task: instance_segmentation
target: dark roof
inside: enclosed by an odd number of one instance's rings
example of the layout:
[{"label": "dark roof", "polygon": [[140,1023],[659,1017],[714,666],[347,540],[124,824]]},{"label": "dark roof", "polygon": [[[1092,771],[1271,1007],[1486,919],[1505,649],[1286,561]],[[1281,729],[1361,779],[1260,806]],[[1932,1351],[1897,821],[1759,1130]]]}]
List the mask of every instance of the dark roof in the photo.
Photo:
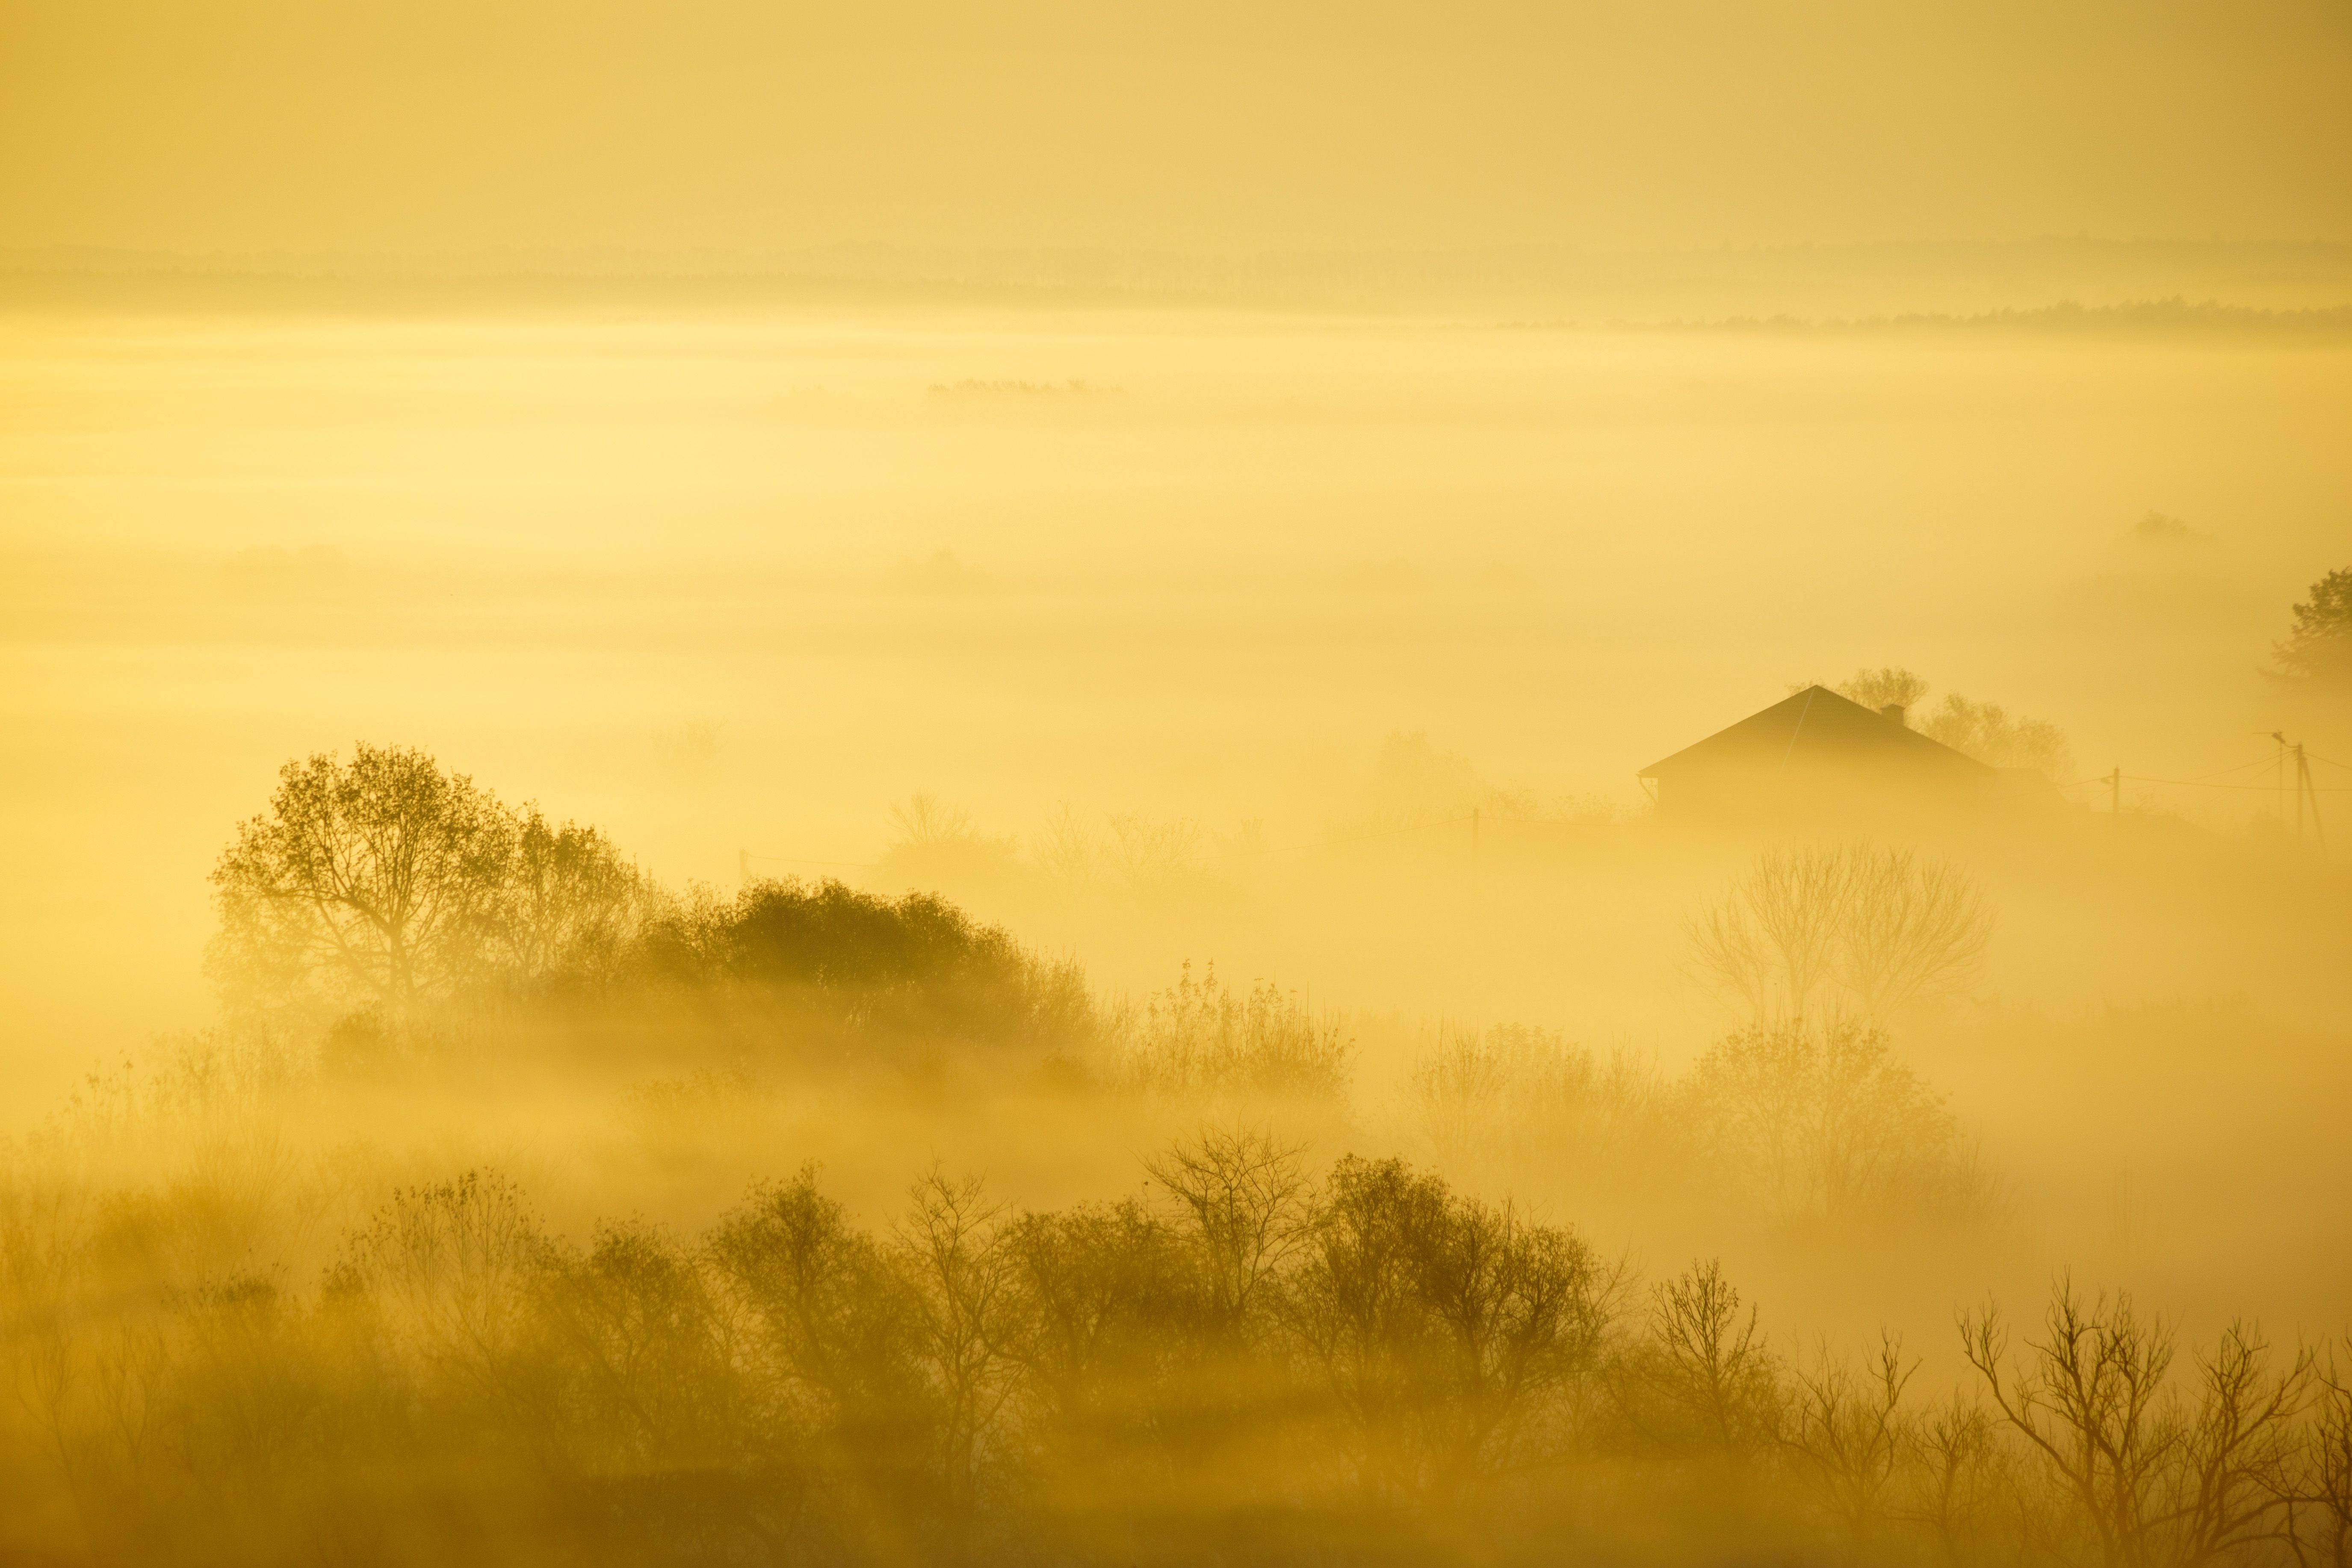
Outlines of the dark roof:
[{"label": "dark roof", "polygon": [[1811,763],[1866,757],[1938,770],[1990,775],[1994,769],[1882,714],[1816,684],[1643,769],[1637,776],[1650,778],[1692,764],[1748,766],[1784,764],[1798,758]]}]

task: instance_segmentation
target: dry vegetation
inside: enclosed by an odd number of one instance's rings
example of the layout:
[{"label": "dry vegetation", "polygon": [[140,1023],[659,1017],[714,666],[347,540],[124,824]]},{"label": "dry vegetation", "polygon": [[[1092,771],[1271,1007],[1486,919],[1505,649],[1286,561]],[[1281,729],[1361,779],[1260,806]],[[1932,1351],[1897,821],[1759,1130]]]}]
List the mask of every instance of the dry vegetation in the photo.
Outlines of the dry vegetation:
[{"label": "dry vegetation", "polygon": [[[1440,1029],[1389,1113],[1360,1090],[1351,1025],[1266,982],[1237,991],[1207,967],[1130,1004],[936,899],[759,881],[731,900],[656,888],[595,831],[512,809],[417,752],[365,750],[295,765],[219,862],[225,1022],[146,1071],[103,1074],[5,1160],[0,1196],[7,1554],[56,1563],[1556,1561],[1562,1552],[1645,1562],[2339,1563],[2352,1548],[2352,1346],[2271,1342],[2250,1322],[2193,1339],[2132,1301],[2061,1281],[2021,1331],[1993,1305],[1963,1315],[1949,1388],[1891,1331],[1862,1354],[1777,1331],[1718,1260],[1647,1268],[1488,1179],[1536,1169],[1593,1203],[1699,1206],[1802,1246],[1998,1232],[2006,1208],[1954,1114],[1895,1047],[1887,1023],[1974,961],[1990,917],[1958,868],[1882,846],[1772,851],[1694,930],[1697,956],[1755,1008],[1681,1074],[1525,1026]],[[899,1187],[886,1196],[810,1161],[811,1130],[831,1121],[881,1144]],[[1018,1192],[921,1149],[995,1149]],[[1063,1195],[1048,1196],[1019,1152],[1053,1140]]]}]

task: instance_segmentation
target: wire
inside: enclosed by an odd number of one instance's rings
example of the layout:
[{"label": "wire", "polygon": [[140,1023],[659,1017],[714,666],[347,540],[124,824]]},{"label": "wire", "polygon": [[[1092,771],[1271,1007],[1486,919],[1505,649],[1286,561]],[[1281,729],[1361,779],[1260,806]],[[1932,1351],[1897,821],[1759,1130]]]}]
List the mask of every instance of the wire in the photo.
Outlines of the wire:
[{"label": "wire", "polygon": [[[2213,783],[2206,780],[2176,780],[2144,777],[2137,775],[2123,775],[2123,782],[2182,786],[2228,789],[2277,793],[2280,787],[2273,784],[2249,784]],[[2352,786],[2315,786],[2319,793],[2352,793]]]},{"label": "wire", "polygon": [[2193,780],[2176,782],[2189,783],[2201,783],[2208,780],[2220,779],[2231,773],[2242,772],[2254,767],[2275,765],[2277,758],[2263,758],[2204,775]]}]

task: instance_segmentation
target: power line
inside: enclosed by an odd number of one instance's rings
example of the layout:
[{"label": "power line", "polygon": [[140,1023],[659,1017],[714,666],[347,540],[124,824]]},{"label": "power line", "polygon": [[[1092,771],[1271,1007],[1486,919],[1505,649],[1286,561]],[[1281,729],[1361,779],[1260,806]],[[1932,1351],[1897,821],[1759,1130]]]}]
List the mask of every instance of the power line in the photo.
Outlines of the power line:
[{"label": "power line", "polygon": [[2251,762],[2204,775],[2200,775],[2198,779],[2184,781],[2154,781],[2158,782],[2198,783],[2222,778],[2231,773],[2239,773],[2256,767],[2272,765],[2274,759],[2257,759]]},{"label": "power line", "polygon": [[[2215,783],[2205,780],[2178,780],[2146,777],[2138,775],[2124,775],[2124,782],[2179,786],[2254,791],[2275,794],[2279,786],[2273,784],[2251,784]],[[2352,793],[2352,786],[2320,786],[2322,793]]]}]

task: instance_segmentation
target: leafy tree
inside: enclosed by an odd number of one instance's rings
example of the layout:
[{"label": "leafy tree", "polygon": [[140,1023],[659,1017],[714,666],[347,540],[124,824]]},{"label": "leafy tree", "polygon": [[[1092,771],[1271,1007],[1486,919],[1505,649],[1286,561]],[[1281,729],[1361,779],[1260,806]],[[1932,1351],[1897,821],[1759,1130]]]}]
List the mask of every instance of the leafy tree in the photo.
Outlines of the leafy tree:
[{"label": "leafy tree", "polygon": [[323,752],[284,766],[268,810],[242,824],[212,875],[223,922],[215,964],[231,981],[291,989],[316,979],[404,1018],[419,999],[447,991],[473,962],[478,931],[500,893],[515,849],[511,820],[494,797],[463,775],[446,773],[422,750],[359,744],[347,763]]},{"label": "leafy tree", "polygon": [[502,858],[500,882],[485,910],[485,951],[509,976],[525,983],[610,974],[616,970],[656,900],[646,879],[598,829],[571,822],[551,826],[533,805],[510,822],[511,847]]},{"label": "leafy tree", "polygon": [[1956,693],[1948,694],[1940,707],[1920,728],[1931,738],[1995,767],[2032,768],[2054,778],[2068,772],[2068,748],[2063,732],[2050,721],[2011,716],[1996,703],[1974,702]]},{"label": "leafy tree", "polygon": [[2274,660],[2283,678],[2305,682],[2352,683],[2352,566],[2333,571],[2310,586],[2310,600],[2293,605],[2293,623],[2286,639],[2274,647]]},{"label": "leafy tree", "polygon": [[1059,1045],[1085,1038],[1094,1025],[1093,1005],[1077,965],[1033,956],[1001,928],[981,924],[937,896],[913,893],[892,900],[829,879],[810,887],[793,880],[754,882],[728,903],[703,893],[667,909],[647,925],[637,960],[644,973],[688,986],[754,996],[771,1017],[878,1035]]},{"label": "leafy tree", "polygon": [[1907,669],[1889,667],[1874,669],[1858,668],[1852,678],[1834,688],[1837,693],[1863,706],[1877,710],[1892,705],[1908,708],[1916,705],[1929,689],[1929,682]]}]

